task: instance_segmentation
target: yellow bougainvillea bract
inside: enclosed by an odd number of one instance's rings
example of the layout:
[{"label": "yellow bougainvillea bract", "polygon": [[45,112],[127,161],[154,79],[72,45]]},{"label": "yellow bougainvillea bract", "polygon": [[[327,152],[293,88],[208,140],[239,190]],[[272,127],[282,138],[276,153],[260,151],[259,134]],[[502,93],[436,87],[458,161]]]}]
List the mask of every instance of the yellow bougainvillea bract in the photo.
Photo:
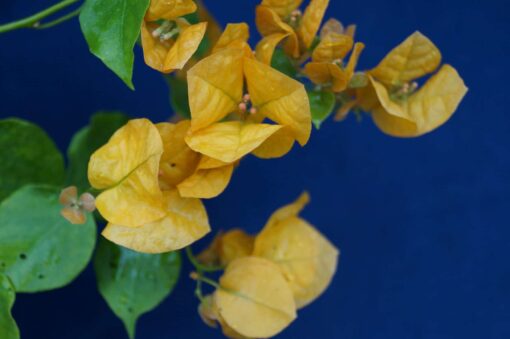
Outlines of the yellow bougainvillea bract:
[{"label": "yellow bougainvillea bract", "polygon": [[[181,249],[204,237],[210,230],[207,213],[201,200],[216,197],[226,189],[236,168],[244,157],[251,154],[264,159],[281,157],[288,153],[296,142],[303,146],[309,141],[313,122],[321,121],[337,110],[336,120],[343,120],[351,109],[361,118],[360,110],[369,113],[375,123],[384,133],[399,137],[416,137],[432,131],[448,120],[468,90],[456,69],[447,64],[441,66],[441,52],[427,37],[417,31],[395,48],[372,70],[358,71],[358,62],[365,45],[355,41],[356,25],[345,26],[333,17],[321,27],[329,0],[310,0],[303,13],[299,10],[304,0],[263,0],[256,8],[256,25],[261,37],[254,50],[249,44],[250,28],[245,22],[227,24],[223,31],[205,8],[190,0],[152,0],[141,28],[141,37],[146,65],[164,73],[180,70],[174,75],[188,93],[187,102],[178,106],[183,117],[155,125],[146,119],[131,120],[91,157],[88,171],[90,184],[100,192],[94,204],[108,223],[102,235],[116,244],[144,253],[162,253]],[[258,234],[252,236],[241,229],[218,232],[211,244],[197,257],[187,251],[196,270],[190,276],[197,281],[196,295],[201,301],[198,311],[203,320],[210,326],[220,325],[225,336],[232,338],[267,338],[279,334],[297,317],[296,312],[321,296],[330,284],[337,269],[340,252],[325,236],[299,215],[311,198],[304,192],[297,200],[276,210]],[[71,186],[62,192],[63,215],[74,223],[84,221],[84,211],[93,211],[94,199],[86,194],[84,201],[78,199],[76,189]],[[206,277],[207,272],[224,271],[218,283]],[[212,294],[204,296],[201,289],[204,283],[216,287]],[[422,85],[415,81],[430,75]],[[192,25],[186,20],[195,14]]]},{"label": "yellow bougainvillea bract", "polygon": [[231,329],[243,336],[251,338],[264,338],[274,336],[290,324],[296,317],[296,308],[292,293],[285,279],[278,266],[266,259],[254,257],[244,257],[231,262],[228,266],[224,274],[220,279],[220,288],[215,291],[214,300],[220,317]]},{"label": "yellow bougainvillea bract", "polygon": [[218,265],[224,267],[234,260],[240,258],[251,255],[253,251],[255,237],[246,233],[241,229],[232,229],[224,233],[220,231],[215,237],[209,246],[196,257],[204,264],[209,265]]},{"label": "yellow bougainvillea bract", "polygon": [[303,15],[298,9],[302,1],[273,0],[275,1],[263,1],[256,9],[256,25],[258,30],[263,37],[256,49],[259,53],[261,62],[262,61],[269,65],[274,50],[279,43],[283,41],[283,47],[286,53],[292,57],[297,59],[311,47],[319,30],[321,22],[329,3],[329,0],[311,0]]},{"label": "yellow bougainvillea bract", "polygon": [[298,213],[308,199],[305,193],[299,200],[277,211],[269,220],[267,224],[255,240],[253,255],[266,258],[271,260],[279,265],[293,291],[297,307],[300,308],[307,305],[323,293],[329,284],[336,270],[339,252],[328,240],[306,221],[298,217]]},{"label": "yellow bougainvillea bract", "polygon": [[444,65],[417,91],[418,84],[412,81],[435,71],[441,63],[441,54],[435,45],[426,37],[417,31],[389,53],[376,68],[368,72],[371,86],[360,91],[360,104],[366,110],[371,111],[374,122],[384,132],[390,135],[400,137],[416,137],[434,130],[448,120],[454,112],[468,90],[462,79],[454,68],[449,65]]},{"label": "yellow bougainvillea bract", "polygon": [[190,25],[182,16],[195,12],[197,8],[196,4],[191,0],[182,1],[180,0],[152,0],[141,29],[141,40],[146,64],[151,67],[163,73],[169,73],[175,70],[182,69],[198,48],[206,32],[207,23],[203,22],[194,25]]},{"label": "yellow bougainvillea bract", "polygon": [[[280,129],[287,129],[288,133],[302,145],[307,143],[311,130],[311,120],[309,102],[303,85],[268,66],[246,56],[242,48],[225,48],[199,62],[188,73],[189,92],[194,94],[190,97],[191,119],[191,132],[186,139],[189,146],[196,151],[215,159],[228,163],[234,162],[261,146]],[[243,94],[244,80],[247,84],[249,100],[255,110],[253,115],[238,108],[245,104],[247,96]],[[222,121],[226,116],[239,113],[241,118],[235,118],[231,121]],[[265,118],[275,121],[277,125],[262,123]],[[270,142],[280,143],[281,138]]]},{"label": "yellow bougainvillea bract", "polygon": [[[208,325],[213,326],[216,322],[220,324],[225,335],[231,338],[255,338],[272,336],[276,334],[290,323],[289,311],[283,312],[286,316],[282,318],[281,305],[288,305],[279,299],[283,294],[280,289],[284,289],[292,295],[294,311],[307,305],[321,295],[331,282],[337,267],[339,252],[326,238],[307,222],[298,216],[300,212],[309,201],[308,193],[303,193],[296,201],[280,208],[271,215],[264,228],[255,238],[239,229],[234,229],[217,235],[209,247],[197,257],[205,265],[219,265],[226,266],[226,270],[215,293],[214,298],[208,297],[202,300],[199,310],[200,315]],[[275,283],[282,277],[285,283]],[[271,299],[266,295],[274,295],[276,299]],[[266,308],[273,309],[270,313]]]},{"label": "yellow bougainvillea bract", "polygon": [[93,154],[89,164],[89,179],[94,188],[105,190],[97,197],[96,206],[109,223],[103,232],[105,237],[114,242],[135,250],[148,253],[162,253],[182,248],[201,238],[210,231],[207,215],[202,203],[197,197],[210,196],[213,192],[219,194],[228,183],[232,169],[230,164],[219,168],[225,167],[227,172],[226,178],[219,184],[217,178],[206,175],[199,186],[187,184],[187,190],[193,189],[193,194],[182,194],[178,187],[202,171],[218,171],[218,168],[199,169],[203,158],[187,147],[184,138],[190,125],[190,121],[183,121],[175,125],[166,123],[155,126],[145,118],[131,121],[115,133],[107,144]]},{"label": "yellow bougainvillea bract", "polygon": [[209,232],[210,228],[206,211],[200,200],[195,198],[182,198],[177,191],[176,190],[163,192],[163,200],[165,204],[165,216],[157,221],[134,228],[109,223],[102,233],[105,238],[122,246],[146,253],[162,253],[183,248],[201,238]]},{"label": "yellow bougainvillea bract", "polygon": [[156,127],[148,119],[140,119],[131,121],[115,133],[106,145],[97,150],[90,158],[88,170],[89,181],[94,188],[104,191],[96,199],[96,207],[105,219],[116,224],[132,227],[136,227],[162,218],[165,214],[161,190],[158,181],[160,159],[163,153],[163,143]]}]

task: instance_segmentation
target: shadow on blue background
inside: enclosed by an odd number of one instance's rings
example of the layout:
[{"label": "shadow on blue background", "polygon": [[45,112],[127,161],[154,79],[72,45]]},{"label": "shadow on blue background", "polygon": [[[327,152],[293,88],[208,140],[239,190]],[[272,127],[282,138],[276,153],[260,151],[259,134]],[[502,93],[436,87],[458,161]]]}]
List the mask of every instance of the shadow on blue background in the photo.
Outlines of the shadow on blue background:
[{"label": "shadow on blue background", "polygon": [[[388,51],[416,29],[430,37],[443,52],[444,60],[458,69],[470,90],[454,117],[436,132],[418,139],[404,140],[387,137],[377,130],[368,118],[359,124],[352,117],[340,125],[328,120],[304,149],[297,148],[284,159],[265,161],[247,158],[236,172],[232,184],[222,196],[206,203],[214,229],[244,226],[255,233],[274,209],[292,200],[304,189],[310,190],[313,202],[303,214],[342,249],[342,257],[338,272],[329,290],[317,301],[299,313],[299,319],[282,334],[280,338],[510,338],[509,212],[510,208],[510,116],[508,110],[509,7],[507,1],[377,0],[351,1],[332,0],[327,16],[358,24],[358,39],[368,45],[361,58],[361,67],[373,67]],[[74,132],[87,123],[90,114],[101,109],[123,110],[133,116],[145,116],[160,122],[170,116],[166,86],[161,76],[144,65],[138,49],[134,77],[136,92],[131,92],[94,57],[89,54],[76,20],[47,31],[19,31],[0,36],[0,117],[19,116],[41,124],[64,150]],[[67,288],[46,293],[19,296],[13,311],[25,339],[49,338],[54,339],[126,338],[120,321],[115,318],[97,292],[91,267]],[[192,283],[187,277],[190,267],[186,266],[176,290],[160,307],[140,319],[138,330],[139,339],[178,338],[221,338],[220,332],[203,326],[197,315]],[[206,1],[221,22],[253,21],[253,10],[257,1]],[[32,13],[49,5],[52,1],[2,0],[0,4],[0,22],[6,22]]]}]

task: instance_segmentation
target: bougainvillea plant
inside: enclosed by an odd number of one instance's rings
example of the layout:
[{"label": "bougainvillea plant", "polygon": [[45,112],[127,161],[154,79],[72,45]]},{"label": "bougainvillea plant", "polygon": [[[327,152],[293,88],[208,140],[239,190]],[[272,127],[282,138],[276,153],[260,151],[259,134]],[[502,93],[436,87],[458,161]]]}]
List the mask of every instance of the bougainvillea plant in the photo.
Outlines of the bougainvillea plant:
[{"label": "bougainvillea plant", "polygon": [[[93,114],[89,125],[77,132],[68,148],[67,162],[43,130],[29,122],[14,118],[0,120],[0,326],[2,339],[19,339],[19,331],[11,313],[16,293],[39,292],[66,286],[85,268],[93,256],[99,291],[115,314],[122,320],[130,337],[134,338],[137,318],[154,307],[170,294],[179,276],[182,249],[195,269],[189,274],[195,282],[198,314],[207,325],[221,328],[225,336],[235,338],[269,338],[281,332],[296,319],[297,312],[320,296],[330,284],[337,267],[340,251],[299,214],[310,199],[305,191],[296,201],[278,208],[255,236],[238,229],[217,233],[211,244],[196,256],[189,246],[212,231],[202,200],[216,197],[224,191],[240,162],[250,154],[264,160],[285,156],[297,144],[306,146],[314,124],[317,129],[331,116],[338,122],[350,114],[368,114],[381,131],[394,137],[417,137],[440,127],[455,111],[468,90],[456,70],[448,64],[441,65],[441,52],[423,33],[415,32],[387,54],[373,69],[361,70],[356,66],[365,46],[356,39],[356,25],[345,26],[335,18],[324,19],[329,0],[264,0],[254,8],[256,27],[261,39],[255,46],[249,46],[250,28],[246,23],[230,23],[222,29],[199,0],[66,0],[30,17],[0,26],[0,34],[22,28],[45,29],[79,16],[81,30],[92,52],[131,89],[135,45],[141,45],[146,65],[163,74],[171,89],[171,119],[156,124],[146,119],[133,119],[115,111]],[[105,226],[96,247],[96,225]]]}]

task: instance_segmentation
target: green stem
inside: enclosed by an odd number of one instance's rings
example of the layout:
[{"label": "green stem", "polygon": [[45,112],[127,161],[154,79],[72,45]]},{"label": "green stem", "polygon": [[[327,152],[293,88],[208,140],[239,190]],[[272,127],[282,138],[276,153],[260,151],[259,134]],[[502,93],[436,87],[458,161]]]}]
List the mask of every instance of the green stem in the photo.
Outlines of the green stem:
[{"label": "green stem", "polygon": [[218,266],[210,266],[202,265],[196,258],[193,254],[192,249],[191,251],[191,246],[187,246],[185,250],[188,258],[191,263],[196,269],[199,273],[204,272],[215,272],[223,270],[225,268]]},{"label": "green stem", "polygon": [[54,20],[47,23],[34,26],[35,29],[45,29],[50,28],[74,18],[74,17],[78,16],[81,11],[82,7],[80,7],[75,10],[59,18]]},{"label": "green stem", "polygon": [[199,274],[197,278],[197,280],[205,283],[217,289],[219,289],[221,288],[219,284],[215,281],[211,279]]},{"label": "green stem", "polygon": [[201,280],[197,280],[196,282],[195,295],[200,301],[201,303],[204,299],[204,297],[202,291],[202,282]]},{"label": "green stem", "polygon": [[0,33],[3,33],[23,28],[36,28],[38,22],[43,19],[71,5],[79,1],[80,0],[64,0],[46,9],[31,16],[9,23],[0,26]]}]

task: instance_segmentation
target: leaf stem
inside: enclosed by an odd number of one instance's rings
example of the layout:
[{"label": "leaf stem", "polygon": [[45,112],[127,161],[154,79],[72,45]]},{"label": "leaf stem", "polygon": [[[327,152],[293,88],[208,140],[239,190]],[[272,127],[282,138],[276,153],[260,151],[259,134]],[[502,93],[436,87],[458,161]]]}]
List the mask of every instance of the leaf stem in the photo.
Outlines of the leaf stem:
[{"label": "leaf stem", "polygon": [[218,271],[224,269],[222,267],[218,267],[208,266],[203,265],[197,260],[192,251],[191,246],[186,246],[185,250],[187,257],[191,264],[195,267],[196,271],[191,273],[190,277],[196,281],[196,285],[194,293],[197,298],[202,302],[204,298],[202,290],[202,284],[203,282],[212,286],[219,289],[219,285],[214,281],[204,276],[204,272],[213,272]]},{"label": "leaf stem", "polygon": [[[25,28],[37,28],[39,22],[43,19],[71,5],[79,1],[80,0],[64,0],[37,13],[25,18],[2,25],[0,25],[0,34],[4,33],[18,29]],[[53,22],[54,25],[66,20],[61,21],[57,23]],[[54,21],[58,21],[58,19]]]},{"label": "leaf stem", "polygon": [[[192,272],[190,275],[190,276],[193,280],[197,281],[197,286],[199,282],[203,282],[217,289],[219,289],[221,288],[219,284],[215,281],[209,278],[198,272]],[[200,296],[202,296],[202,293],[200,289]]]}]

